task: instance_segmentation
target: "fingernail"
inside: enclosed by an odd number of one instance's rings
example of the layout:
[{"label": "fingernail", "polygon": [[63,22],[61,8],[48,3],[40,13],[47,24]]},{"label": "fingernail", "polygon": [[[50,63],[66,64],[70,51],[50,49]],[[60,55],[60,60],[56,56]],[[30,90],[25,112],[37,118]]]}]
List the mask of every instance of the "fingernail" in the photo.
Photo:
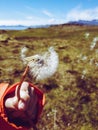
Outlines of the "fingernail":
[{"label": "fingernail", "polygon": [[18,109],[21,110],[25,110],[25,103],[21,102],[20,102],[18,106]]}]

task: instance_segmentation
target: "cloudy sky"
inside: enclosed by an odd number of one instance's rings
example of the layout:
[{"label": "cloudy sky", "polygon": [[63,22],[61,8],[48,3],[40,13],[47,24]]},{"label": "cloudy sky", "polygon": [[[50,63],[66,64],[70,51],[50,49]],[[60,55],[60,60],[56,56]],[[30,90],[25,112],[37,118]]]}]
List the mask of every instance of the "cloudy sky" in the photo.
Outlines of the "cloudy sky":
[{"label": "cloudy sky", "polygon": [[38,25],[52,24],[56,24],[65,23],[69,21],[83,20],[87,20],[98,19],[98,0],[0,0],[0,25]]}]

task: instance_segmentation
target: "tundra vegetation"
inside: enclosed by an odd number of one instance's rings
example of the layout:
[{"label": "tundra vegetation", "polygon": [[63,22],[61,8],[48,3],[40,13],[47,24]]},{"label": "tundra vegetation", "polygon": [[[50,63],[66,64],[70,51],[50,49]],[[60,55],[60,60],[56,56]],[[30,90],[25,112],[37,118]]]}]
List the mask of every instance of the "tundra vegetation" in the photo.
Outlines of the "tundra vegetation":
[{"label": "tundra vegetation", "polygon": [[0,82],[9,82],[10,85],[16,82],[19,82],[25,68],[21,60],[20,52],[22,47],[27,47],[29,51],[27,52],[27,56],[36,55],[34,54],[44,53],[50,46],[54,47],[59,56],[59,65],[56,73],[50,78],[46,80],[39,82],[33,82],[29,75],[28,75],[26,80],[29,80],[34,83],[38,85],[46,95],[46,101],[45,106],[42,113],[37,125],[38,130],[98,130],[98,71],[98,26],[63,25],[56,25],[58,26],[53,26],[46,28],[37,28],[35,29],[29,28],[25,30],[0,30]]}]

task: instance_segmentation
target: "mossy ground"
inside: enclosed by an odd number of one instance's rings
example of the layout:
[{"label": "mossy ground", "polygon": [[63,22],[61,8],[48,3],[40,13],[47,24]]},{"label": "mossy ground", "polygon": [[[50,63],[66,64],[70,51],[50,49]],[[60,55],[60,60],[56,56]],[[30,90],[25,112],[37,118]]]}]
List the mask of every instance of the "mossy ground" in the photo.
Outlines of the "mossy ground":
[{"label": "mossy ground", "polygon": [[[1,37],[3,37],[0,41],[0,82],[8,82],[12,84],[16,82],[19,82],[21,77],[24,70],[24,67],[21,60],[20,56],[20,52],[21,48],[25,46],[28,47],[29,51],[27,55],[32,55],[46,51],[48,47],[53,46],[59,55],[59,60],[60,60],[58,69],[54,76],[47,80],[42,82],[38,83],[43,91],[45,92],[46,96],[46,101],[44,109],[40,119],[37,124],[38,130],[98,130],[98,71],[98,40],[95,46],[92,50],[90,48],[94,38],[98,36],[98,26],[78,26],[70,25],[72,26],[63,25],[61,26],[55,26],[47,28],[31,29],[24,30],[18,31],[10,30],[12,31],[5,30],[7,31],[1,30],[0,33]],[[89,33],[88,38],[85,34]],[[4,36],[6,36],[4,40]]]}]

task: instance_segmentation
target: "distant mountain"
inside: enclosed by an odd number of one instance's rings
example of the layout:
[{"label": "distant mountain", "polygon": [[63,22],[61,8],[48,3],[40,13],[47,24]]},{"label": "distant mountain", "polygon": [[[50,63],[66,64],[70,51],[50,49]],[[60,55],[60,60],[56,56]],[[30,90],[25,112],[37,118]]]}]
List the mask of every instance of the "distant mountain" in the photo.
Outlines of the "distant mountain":
[{"label": "distant mountain", "polygon": [[95,19],[95,20],[88,21],[84,20],[75,21],[71,21],[66,24],[68,24],[81,25],[96,25],[97,27],[98,23],[98,20]]},{"label": "distant mountain", "polygon": [[0,26],[0,30],[22,30],[26,29],[39,28],[46,28],[50,26],[56,26],[63,25],[61,26],[66,25],[88,25],[92,26],[90,25],[98,26],[98,20],[96,19],[94,20],[89,21],[85,20],[73,21],[71,21],[67,23],[61,24],[47,25],[41,25],[27,26],[20,25],[12,26],[14,25],[10,26],[2,25]]},{"label": "distant mountain", "polygon": [[11,26],[12,25],[9,26],[5,25],[1,25],[0,28],[0,30],[22,30],[28,28],[28,26],[17,25],[13,25]]},{"label": "distant mountain", "polygon": [[9,25],[11,26],[1,25],[0,28],[0,30],[22,30],[26,29],[39,28],[46,28],[50,26],[51,25],[40,25],[30,26],[16,25],[11,25],[13,26]]}]

